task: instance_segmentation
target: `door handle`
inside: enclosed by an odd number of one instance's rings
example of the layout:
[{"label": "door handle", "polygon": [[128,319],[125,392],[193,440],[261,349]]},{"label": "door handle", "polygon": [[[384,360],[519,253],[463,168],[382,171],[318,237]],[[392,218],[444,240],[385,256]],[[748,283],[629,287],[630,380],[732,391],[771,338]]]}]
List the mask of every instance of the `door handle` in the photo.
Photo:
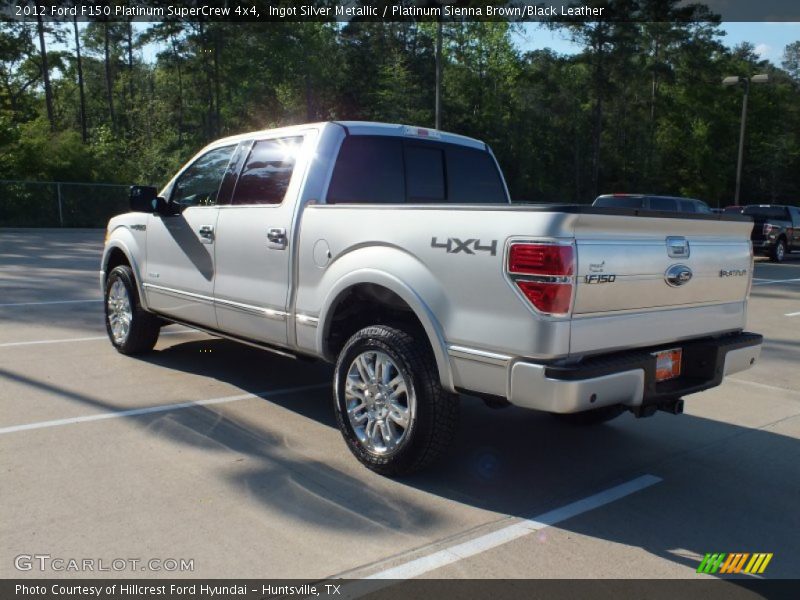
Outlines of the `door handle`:
[{"label": "door handle", "polygon": [[267,237],[270,248],[279,249],[284,249],[287,245],[287,239],[286,230],[283,228],[269,228],[267,231]]},{"label": "door handle", "polygon": [[211,244],[214,240],[214,231],[213,227],[209,226],[203,226],[197,231],[201,239],[201,242]]}]

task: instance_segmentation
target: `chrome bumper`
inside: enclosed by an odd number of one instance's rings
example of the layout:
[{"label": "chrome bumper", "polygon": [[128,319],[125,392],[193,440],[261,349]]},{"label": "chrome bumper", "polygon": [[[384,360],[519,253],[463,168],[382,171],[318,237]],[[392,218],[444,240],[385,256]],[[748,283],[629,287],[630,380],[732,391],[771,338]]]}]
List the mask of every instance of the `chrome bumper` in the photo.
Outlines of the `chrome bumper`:
[{"label": "chrome bumper", "polygon": [[593,358],[577,365],[563,366],[544,365],[526,362],[515,362],[511,368],[509,402],[520,407],[558,413],[575,413],[618,404],[633,407],[649,404],[657,404],[719,385],[725,376],[750,368],[760,356],[762,336],[750,333],[740,333],[717,338],[700,340],[678,344],[685,352],[681,378],[659,383],[655,381],[655,359],[652,352],[663,348],[655,348]]}]

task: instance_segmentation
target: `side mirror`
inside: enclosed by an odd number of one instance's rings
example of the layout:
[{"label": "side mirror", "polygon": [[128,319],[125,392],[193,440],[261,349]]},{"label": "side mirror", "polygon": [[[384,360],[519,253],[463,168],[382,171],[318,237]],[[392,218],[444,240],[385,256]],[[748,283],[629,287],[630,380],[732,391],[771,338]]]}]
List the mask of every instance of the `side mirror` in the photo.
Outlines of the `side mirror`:
[{"label": "side mirror", "polygon": [[157,206],[158,191],[155,187],[145,186],[131,186],[130,190],[129,201],[130,210],[134,212],[144,212],[151,213],[156,212]]}]

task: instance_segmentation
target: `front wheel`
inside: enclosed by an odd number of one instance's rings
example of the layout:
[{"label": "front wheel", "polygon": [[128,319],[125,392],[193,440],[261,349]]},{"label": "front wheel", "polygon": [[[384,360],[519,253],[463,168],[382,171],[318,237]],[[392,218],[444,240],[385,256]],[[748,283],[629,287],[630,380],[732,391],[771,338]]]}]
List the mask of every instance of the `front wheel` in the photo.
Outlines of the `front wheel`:
[{"label": "front wheel", "polygon": [[114,347],[122,354],[131,355],[147,352],[153,349],[159,337],[161,323],[159,319],[141,308],[133,273],[130,267],[122,265],[114,268],[109,274],[106,281],[104,302],[106,327],[109,338]]},{"label": "front wheel", "polygon": [[402,330],[386,326],[371,326],[361,330],[349,339],[338,356],[334,376],[334,399],[337,422],[348,447],[360,462],[375,472],[391,476],[411,473],[429,464],[445,452],[454,437],[458,415],[458,400],[456,395],[447,392],[441,387],[434,358],[427,344]]}]

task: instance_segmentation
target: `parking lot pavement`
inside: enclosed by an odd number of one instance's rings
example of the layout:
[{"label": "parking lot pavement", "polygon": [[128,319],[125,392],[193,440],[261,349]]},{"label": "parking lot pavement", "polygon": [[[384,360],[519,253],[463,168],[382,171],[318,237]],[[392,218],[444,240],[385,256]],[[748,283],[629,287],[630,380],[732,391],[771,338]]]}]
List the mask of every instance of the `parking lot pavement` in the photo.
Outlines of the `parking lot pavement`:
[{"label": "parking lot pavement", "polygon": [[686,398],[686,414],[637,420],[630,414],[599,428],[575,429],[540,414],[513,408],[495,412],[467,397],[456,443],[448,459],[424,473],[393,482],[370,473],[350,456],[336,428],[331,406],[330,366],[286,359],[174,326],[166,327],[154,353],[137,359],[118,355],[105,338],[97,276],[102,231],[0,231],[0,504],[5,512],[0,522],[0,577],[59,577],[64,572],[15,569],[16,556],[38,554],[67,559],[192,559],[193,570],[177,572],[135,570],[69,573],[73,576],[287,577],[370,576],[477,577],[691,577],[705,552],[773,552],[766,577],[800,576],[797,499],[800,495],[800,314],[800,280],[800,255],[780,265],[758,261],[750,304],[749,329],[766,335],[762,358],[755,368],[730,378],[722,387]]}]

